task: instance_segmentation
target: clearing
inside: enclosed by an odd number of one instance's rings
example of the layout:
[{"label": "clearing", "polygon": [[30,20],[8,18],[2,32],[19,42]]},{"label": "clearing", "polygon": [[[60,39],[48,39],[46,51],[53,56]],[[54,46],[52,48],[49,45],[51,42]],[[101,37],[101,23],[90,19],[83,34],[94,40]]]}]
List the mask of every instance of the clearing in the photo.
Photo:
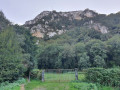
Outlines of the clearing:
[{"label": "clearing", "polygon": [[[79,74],[79,81],[75,81],[75,77],[74,73],[57,74],[52,73],[48,73],[46,74],[45,75],[45,82],[42,82],[38,80],[31,80],[31,82],[26,84],[25,86],[25,90],[92,90],[94,89],[89,89],[87,88],[91,85],[92,86],[96,86],[95,84],[84,82],[85,76],[84,74],[80,73]],[[111,87],[105,86],[101,86],[96,90],[119,90],[119,89]]]}]

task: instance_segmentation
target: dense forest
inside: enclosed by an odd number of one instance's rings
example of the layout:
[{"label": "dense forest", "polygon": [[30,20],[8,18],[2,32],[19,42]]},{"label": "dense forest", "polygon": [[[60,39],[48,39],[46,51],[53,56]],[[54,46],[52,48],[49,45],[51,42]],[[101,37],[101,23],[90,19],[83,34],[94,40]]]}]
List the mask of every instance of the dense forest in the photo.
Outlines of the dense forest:
[{"label": "dense forest", "polygon": [[[70,69],[79,68],[79,70],[87,69],[88,68],[95,67],[110,68],[120,66],[120,18],[119,20],[120,13],[115,14],[111,14],[107,16],[103,15],[100,15],[92,19],[99,21],[103,24],[109,27],[109,32],[104,34],[100,32],[93,29],[90,29],[85,26],[77,25],[79,26],[70,29],[64,33],[60,35],[56,35],[50,38],[46,36],[43,38],[37,38],[32,36],[29,29],[28,29],[23,26],[16,25],[12,25],[9,20],[6,19],[3,14],[1,15],[0,16],[0,83],[3,82],[7,81],[12,82],[19,79],[21,77],[28,77],[33,69],[59,69],[57,68],[66,69]],[[80,21],[82,23],[86,21]],[[78,23],[75,20],[76,24]]]},{"label": "dense forest", "polygon": [[119,47],[120,42],[120,38],[119,34],[113,34],[109,33],[105,34],[101,34],[100,32],[93,30],[88,29],[83,27],[79,27],[65,33],[65,34],[58,36],[56,36],[46,41],[40,39],[40,43],[38,46],[37,52],[38,68],[73,68],[77,68],[81,69],[91,67],[104,67],[106,68],[115,66],[119,66],[119,56],[120,50],[119,52],[120,45]]},{"label": "dense forest", "polygon": [[20,77],[26,73],[24,72],[26,72],[32,69],[33,68],[34,68],[36,60],[35,57],[35,53],[36,47],[34,43],[34,39],[29,32],[29,31],[22,27],[20,27],[16,25],[14,26],[12,26],[8,27],[0,33],[0,64],[1,62],[0,68],[1,72],[0,77],[0,82],[3,82],[8,80],[11,81],[16,80]]}]

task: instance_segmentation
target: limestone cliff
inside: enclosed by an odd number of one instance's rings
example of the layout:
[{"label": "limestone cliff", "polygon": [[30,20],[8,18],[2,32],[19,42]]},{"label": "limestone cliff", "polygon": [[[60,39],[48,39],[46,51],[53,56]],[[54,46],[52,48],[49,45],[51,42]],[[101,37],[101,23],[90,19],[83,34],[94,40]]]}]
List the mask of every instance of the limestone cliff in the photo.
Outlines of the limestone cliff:
[{"label": "limestone cliff", "polygon": [[[108,28],[105,26],[99,23],[92,21],[91,20],[99,14],[91,10],[87,9],[83,10],[85,11],[76,11],[64,12],[48,11],[44,11],[37,16],[32,20],[28,21],[26,21],[24,25],[25,27],[30,29],[33,36],[39,37],[42,38],[46,35],[48,35],[50,37],[64,33],[65,31],[75,27],[85,26],[89,26],[89,28],[91,28],[101,32],[102,33],[106,33],[108,32]],[[93,22],[95,23],[90,23]]]}]

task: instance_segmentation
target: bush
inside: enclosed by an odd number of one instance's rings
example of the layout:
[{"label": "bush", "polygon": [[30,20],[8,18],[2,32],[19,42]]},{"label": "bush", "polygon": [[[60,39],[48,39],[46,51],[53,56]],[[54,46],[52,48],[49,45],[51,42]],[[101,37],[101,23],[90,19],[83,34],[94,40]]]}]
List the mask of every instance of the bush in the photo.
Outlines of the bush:
[{"label": "bush", "polygon": [[98,83],[103,85],[116,86],[120,86],[120,69],[118,68],[107,69],[101,68],[91,68],[87,70],[86,74],[86,78],[88,81]]},{"label": "bush", "polygon": [[75,89],[80,90],[98,90],[97,86],[95,85],[97,84],[89,83],[82,82],[80,83],[72,83],[72,87]]},{"label": "bush", "polygon": [[26,81],[23,77],[22,79],[20,79],[12,83],[10,83],[7,81],[0,84],[0,90],[13,90],[14,87],[19,86],[22,84],[26,83]]},{"label": "bush", "polygon": [[41,80],[42,74],[41,76],[42,71],[38,69],[33,69],[31,72],[31,77],[32,79],[36,79]]}]

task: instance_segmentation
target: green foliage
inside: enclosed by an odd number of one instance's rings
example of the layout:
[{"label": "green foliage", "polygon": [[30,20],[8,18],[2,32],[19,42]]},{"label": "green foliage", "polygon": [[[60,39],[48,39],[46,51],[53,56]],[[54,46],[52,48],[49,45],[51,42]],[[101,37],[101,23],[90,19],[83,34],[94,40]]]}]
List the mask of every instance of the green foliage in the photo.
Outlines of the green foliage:
[{"label": "green foliage", "polygon": [[93,66],[97,67],[101,67],[105,66],[105,61],[104,61],[107,56],[106,52],[107,54],[106,46],[102,41],[98,40],[93,40],[89,41],[86,45],[86,48],[88,52],[88,54],[90,58],[90,60]]},{"label": "green foliage", "polygon": [[55,64],[55,62],[57,62],[59,54],[60,50],[61,52],[61,47],[57,45],[59,44],[51,44],[49,45],[48,45],[44,47],[44,46],[39,48],[40,50],[38,52],[38,56],[37,54],[38,60],[38,67],[41,68],[55,68],[55,65],[57,67]]},{"label": "green foliage", "polygon": [[67,68],[72,68],[76,66],[74,66],[75,64],[75,57],[74,59],[75,55],[75,51],[73,47],[74,46],[66,45],[63,47],[63,51],[59,54],[59,61],[60,59],[62,64],[61,69],[62,67]]},{"label": "green foliage", "polygon": [[16,33],[14,32],[13,28],[9,28],[5,30],[0,34],[0,82],[9,81],[7,80],[11,81],[16,80],[23,74],[23,65],[22,63],[23,59],[22,54],[23,56],[22,52],[22,48],[20,46],[18,41],[16,37],[17,37]]},{"label": "green foliage", "polygon": [[36,51],[37,47],[35,43],[36,43],[36,39],[37,38],[33,37],[32,36],[29,31],[29,30],[24,28],[24,27],[16,25],[13,26],[13,27],[16,33],[17,33],[18,39],[19,42],[21,47],[23,50],[22,52],[24,60],[23,59],[23,63],[25,67],[25,74],[23,75],[28,76],[29,72],[34,68],[37,68],[38,67],[37,62],[36,55]]},{"label": "green foliage", "polygon": [[119,90],[119,88],[107,86],[105,86],[98,84],[91,83],[83,82],[77,82],[75,83],[71,83],[71,89],[69,90]]},{"label": "green foliage", "polygon": [[113,63],[112,67],[114,65],[120,66],[120,54],[119,56],[120,52],[120,36],[118,35],[117,35],[113,37],[106,42],[108,46],[108,60],[110,63],[111,65]]},{"label": "green foliage", "polygon": [[[119,35],[112,35],[111,33],[103,34],[100,33],[95,31],[95,30],[88,29],[84,27],[78,28],[80,27],[75,27],[77,28],[72,29],[61,35],[53,37],[50,39],[46,41],[40,40],[40,44],[39,51],[37,55],[38,61],[38,65],[40,69],[43,68],[76,68],[82,69],[90,67],[107,67],[118,66],[120,65],[119,60],[120,59],[119,54],[120,48],[119,50],[120,40]],[[59,50],[56,50],[57,49]],[[55,53],[57,54],[54,54]],[[47,57],[44,57],[45,56]]]},{"label": "green foliage", "polygon": [[42,84],[43,83],[39,80],[31,80],[31,82],[26,84],[25,86],[25,90],[27,90],[34,89]]},{"label": "green foliage", "polygon": [[[12,83],[6,82],[1,83],[0,86],[0,90],[17,90],[15,88],[20,86],[21,84],[25,84],[26,82],[27,81],[23,78],[21,79],[20,79]],[[18,90],[20,89],[19,87]]]},{"label": "green foliage", "polygon": [[93,65],[97,67],[104,67],[105,66],[105,62],[103,58],[98,55],[94,57],[94,60]]},{"label": "green foliage", "polygon": [[36,79],[41,80],[42,71],[38,69],[33,69],[31,72],[31,77],[32,79]]},{"label": "green foliage", "polygon": [[98,90],[97,86],[95,84],[91,83],[72,83],[72,87],[74,87],[74,89],[81,90]]},{"label": "green foliage", "polygon": [[82,53],[79,57],[80,57],[80,60],[78,62],[78,66],[81,70],[82,69],[90,67],[89,55],[88,57],[86,53]]},{"label": "green foliage", "polygon": [[3,12],[1,10],[0,12],[0,31],[6,28],[7,27],[11,24],[9,20],[7,19],[6,18]]},{"label": "green foliage", "polygon": [[120,86],[120,69],[118,68],[105,69],[103,68],[91,68],[90,70],[89,68],[86,74],[86,79],[89,81],[102,84],[102,85],[106,85],[118,87]]},{"label": "green foliage", "polygon": [[[25,90],[38,89],[54,90],[58,89],[59,90],[119,90],[119,88],[107,86],[105,86],[98,84],[85,82],[81,82],[83,79],[84,81],[85,75],[83,74],[79,74],[79,79],[80,81],[74,81],[70,82],[72,79],[73,81],[74,73],[68,73],[62,74],[58,75],[60,74],[46,73],[45,76],[45,82],[41,82],[40,80],[31,80],[31,82],[27,83],[25,86]],[[66,81],[66,82],[64,81],[65,79]],[[81,73],[80,71],[79,73]]]},{"label": "green foliage", "polygon": [[[37,61],[35,56],[36,54],[36,49],[35,40],[31,35],[29,31],[23,27],[21,26],[16,25],[9,27],[1,32],[0,35],[0,72],[1,70],[0,75],[0,82],[9,81],[9,82],[13,82],[13,81],[18,79],[19,77],[24,76],[22,75],[28,76],[28,72],[32,69],[36,67],[37,67]],[[27,73],[24,73],[25,72]]]},{"label": "green foliage", "polygon": [[[51,69],[56,68],[76,68],[83,69],[91,67],[107,67],[120,66],[120,35],[119,37],[120,31],[120,13],[115,14],[111,14],[107,16],[106,15],[98,14],[94,13],[96,16],[92,18],[87,18],[83,16],[81,16],[85,19],[79,20],[71,20],[70,21],[68,17],[61,16],[59,12],[58,14],[55,10],[49,14],[50,15],[44,17],[35,24],[41,23],[44,27],[45,22],[49,22],[51,20],[53,13],[57,15],[53,18],[56,19],[47,24],[49,27],[54,29],[56,33],[58,28],[59,30],[63,29],[67,31],[61,35],[57,36],[57,35],[51,38],[50,39],[46,33],[45,32],[45,37],[42,39],[38,39],[36,38],[31,36],[30,31],[25,28],[22,26],[17,25],[13,25],[12,28],[7,28],[7,30],[2,30],[0,33],[0,82],[7,81],[8,79],[11,83],[12,82],[20,77],[24,74],[26,77],[32,70],[32,73],[35,73],[33,76],[36,75],[36,72],[38,73],[38,76],[34,76],[40,78],[40,72],[38,72],[31,69],[37,68],[41,69],[42,68],[47,69],[47,68]],[[85,23],[90,21],[91,20],[92,20],[108,27],[109,31],[107,34],[102,34],[102,33],[92,29],[88,29],[85,25]],[[2,12],[0,12],[0,30],[10,25],[11,23],[7,20]],[[35,44],[37,40],[39,40],[40,44],[38,46]],[[59,19],[58,23],[56,20]],[[33,26],[35,25],[31,25],[30,28]]]}]

